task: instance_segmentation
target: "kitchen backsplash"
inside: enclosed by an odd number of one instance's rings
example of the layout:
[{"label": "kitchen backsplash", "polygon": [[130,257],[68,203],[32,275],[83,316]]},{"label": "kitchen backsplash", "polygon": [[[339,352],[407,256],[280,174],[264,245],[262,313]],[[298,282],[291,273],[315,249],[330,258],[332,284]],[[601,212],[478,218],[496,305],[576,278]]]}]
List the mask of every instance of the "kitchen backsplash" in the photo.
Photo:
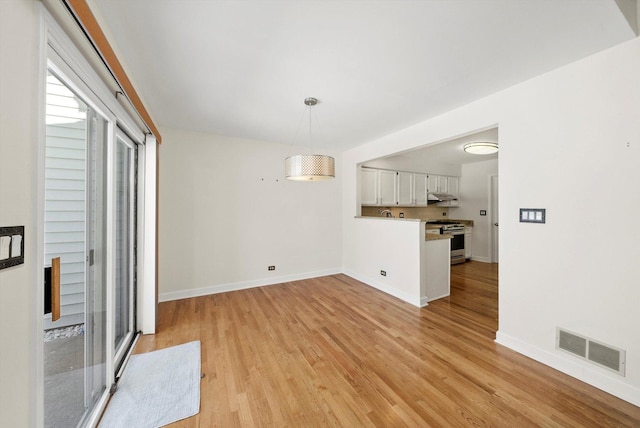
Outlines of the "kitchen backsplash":
[{"label": "kitchen backsplash", "polygon": [[400,213],[404,213],[404,218],[435,219],[445,219],[449,218],[449,208],[437,207],[438,206],[418,207],[380,207],[362,206],[362,216],[368,216],[379,217],[382,210],[390,210],[395,218],[400,218]]}]

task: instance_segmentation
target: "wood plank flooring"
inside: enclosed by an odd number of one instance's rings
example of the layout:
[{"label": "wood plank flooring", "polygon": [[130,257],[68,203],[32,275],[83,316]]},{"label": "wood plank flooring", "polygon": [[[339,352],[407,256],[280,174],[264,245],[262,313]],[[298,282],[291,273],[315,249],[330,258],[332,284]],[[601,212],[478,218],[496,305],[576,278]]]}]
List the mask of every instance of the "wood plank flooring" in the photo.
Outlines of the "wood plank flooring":
[{"label": "wood plank flooring", "polygon": [[402,426],[464,427],[475,426],[510,427],[640,427],[640,408],[623,401],[494,343],[497,326],[497,265],[469,262],[452,267],[452,291],[450,297],[433,302],[426,308],[416,308],[344,275],[338,275],[164,303],[159,305],[159,331],[156,335],[142,336],[136,348],[136,354],[196,340],[202,341],[201,411],[198,415],[175,423],[172,427],[286,426],[290,427],[359,426],[397,427]]}]

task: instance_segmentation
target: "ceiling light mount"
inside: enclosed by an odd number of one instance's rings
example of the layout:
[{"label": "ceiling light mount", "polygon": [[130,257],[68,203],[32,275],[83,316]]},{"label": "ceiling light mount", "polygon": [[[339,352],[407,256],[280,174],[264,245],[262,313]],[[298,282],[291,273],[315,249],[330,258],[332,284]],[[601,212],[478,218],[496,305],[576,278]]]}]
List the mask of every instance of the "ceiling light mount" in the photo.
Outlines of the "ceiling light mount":
[{"label": "ceiling light mount", "polygon": [[311,154],[311,107],[318,104],[318,99],[311,97],[304,99],[304,104],[309,107],[309,154],[289,156],[285,160],[285,176],[288,180],[299,181],[321,181],[335,178],[335,161],[333,157],[325,155]]},{"label": "ceiling light mount", "polygon": [[486,155],[493,154],[498,152],[498,144],[494,142],[474,142],[472,143],[468,143],[463,146],[464,151],[468,153],[480,155]]}]

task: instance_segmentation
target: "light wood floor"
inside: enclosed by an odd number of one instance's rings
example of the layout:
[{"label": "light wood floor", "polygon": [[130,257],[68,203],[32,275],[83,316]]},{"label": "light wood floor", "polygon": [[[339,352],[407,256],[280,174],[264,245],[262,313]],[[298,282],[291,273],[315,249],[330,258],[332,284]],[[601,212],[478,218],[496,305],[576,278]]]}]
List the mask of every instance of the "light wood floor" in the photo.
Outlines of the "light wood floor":
[{"label": "light wood floor", "polygon": [[564,427],[640,426],[640,408],[627,403],[494,343],[497,326],[497,265],[472,262],[452,267],[452,297],[433,302],[428,307],[419,309],[343,275],[339,275],[164,303],[159,306],[159,333],[142,337],[137,346],[136,354],[196,340],[202,341],[202,369],[201,410],[199,415],[176,423],[174,427],[286,426],[292,427],[337,426],[349,427],[368,426],[392,427],[405,426],[464,427],[472,426],[519,427],[537,426]]}]

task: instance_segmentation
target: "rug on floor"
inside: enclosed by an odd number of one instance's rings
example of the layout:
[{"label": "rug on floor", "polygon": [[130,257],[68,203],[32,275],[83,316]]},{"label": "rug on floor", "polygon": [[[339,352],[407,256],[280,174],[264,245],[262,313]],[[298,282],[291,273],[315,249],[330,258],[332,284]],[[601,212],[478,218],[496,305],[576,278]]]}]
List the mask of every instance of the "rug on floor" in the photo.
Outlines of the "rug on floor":
[{"label": "rug on floor", "polygon": [[200,341],[193,341],[185,344],[147,353],[131,356],[118,385],[117,390],[110,400],[99,426],[104,428],[121,427],[160,427],[197,414],[200,407],[200,384],[201,360]]}]

